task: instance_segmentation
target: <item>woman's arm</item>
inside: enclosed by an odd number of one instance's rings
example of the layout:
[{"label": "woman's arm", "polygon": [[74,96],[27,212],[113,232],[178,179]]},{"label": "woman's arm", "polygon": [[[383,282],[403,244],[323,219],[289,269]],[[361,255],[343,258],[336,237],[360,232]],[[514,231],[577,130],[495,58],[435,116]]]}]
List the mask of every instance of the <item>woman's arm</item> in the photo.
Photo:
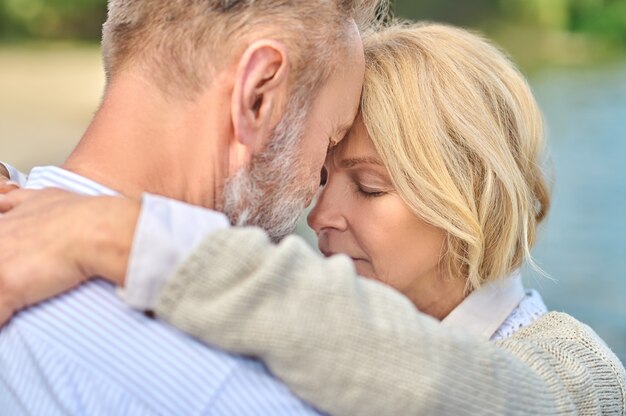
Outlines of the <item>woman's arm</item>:
[{"label": "woman's arm", "polygon": [[[298,238],[290,237],[278,246],[272,245],[259,229],[239,229],[217,232],[207,239],[167,285],[161,295],[156,311],[158,316],[206,342],[236,353],[258,357],[298,395],[333,415],[474,414],[601,414],[600,402],[591,399],[601,393],[608,402],[624,406],[623,390],[605,388],[595,382],[596,368],[602,367],[602,377],[615,385],[624,374],[610,368],[614,363],[597,354],[580,352],[578,339],[554,332],[523,339],[511,339],[499,346],[443,327],[433,319],[418,312],[406,298],[378,282],[357,277],[350,260],[342,255],[323,260]],[[559,344],[545,341],[560,338]],[[572,370],[571,362],[582,364]]]}]

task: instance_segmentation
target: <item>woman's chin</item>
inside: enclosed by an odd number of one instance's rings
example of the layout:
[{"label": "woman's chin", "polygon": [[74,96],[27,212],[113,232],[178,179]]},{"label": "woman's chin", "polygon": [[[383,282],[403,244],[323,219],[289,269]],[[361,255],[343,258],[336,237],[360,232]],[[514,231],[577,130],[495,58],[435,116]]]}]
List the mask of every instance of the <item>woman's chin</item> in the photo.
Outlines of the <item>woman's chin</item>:
[{"label": "woman's chin", "polygon": [[352,258],[357,274],[363,277],[374,279],[377,279],[373,272],[371,264],[369,261],[362,259],[358,259]]}]

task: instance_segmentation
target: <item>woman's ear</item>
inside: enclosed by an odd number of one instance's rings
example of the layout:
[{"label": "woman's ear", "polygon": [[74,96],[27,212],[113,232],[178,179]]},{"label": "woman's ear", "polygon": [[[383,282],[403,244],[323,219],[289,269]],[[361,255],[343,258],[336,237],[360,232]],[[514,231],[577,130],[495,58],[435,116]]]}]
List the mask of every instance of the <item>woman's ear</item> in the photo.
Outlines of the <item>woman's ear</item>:
[{"label": "woman's ear", "polygon": [[231,104],[231,109],[235,146],[244,146],[250,154],[262,148],[267,140],[269,135],[282,116],[289,92],[289,62],[286,48],[282,43],[271,40],[258,40],[246,48],[239,62],[236,73]]}]

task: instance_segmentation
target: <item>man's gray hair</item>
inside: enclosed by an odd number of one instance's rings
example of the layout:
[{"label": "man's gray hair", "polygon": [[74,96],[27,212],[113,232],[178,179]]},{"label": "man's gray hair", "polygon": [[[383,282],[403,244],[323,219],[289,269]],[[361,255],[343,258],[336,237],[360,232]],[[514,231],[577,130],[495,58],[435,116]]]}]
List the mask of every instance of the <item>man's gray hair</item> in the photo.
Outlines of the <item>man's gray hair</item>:
[{"label": "man's gray hair", "polygon": [[148,70],[150,75],[164,91],[174,95],[193,98],[208,84],[213,73],[225,65],[232,64],[235,56],[243,51],[251,39],[260,35],[282,41],[288,47],[292,72],[291,84],[314,94],[317,86],[327,78],[337,64],[337,52],[346,45],[347,24],[353,19],[363,33],[372,28],[380,11],[386,8],[388,0],[108,0],[108,18],[103,28],[103,49],[106,74],[109,81],[119,72],[129,66],[140,65]]}]

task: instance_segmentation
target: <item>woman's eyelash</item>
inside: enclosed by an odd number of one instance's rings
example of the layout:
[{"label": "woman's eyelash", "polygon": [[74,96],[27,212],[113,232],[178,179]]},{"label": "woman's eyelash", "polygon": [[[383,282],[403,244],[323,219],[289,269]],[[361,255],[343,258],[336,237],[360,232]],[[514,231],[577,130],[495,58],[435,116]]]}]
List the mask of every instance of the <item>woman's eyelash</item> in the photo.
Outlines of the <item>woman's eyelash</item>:
[{"label": "woman's eyelash", "polygon": [[385,194],[385,192],[383,191],[369,191],[365,190],[359,186],[357,186],[358,193],[367,198],[372,198],[381,196]]}]

